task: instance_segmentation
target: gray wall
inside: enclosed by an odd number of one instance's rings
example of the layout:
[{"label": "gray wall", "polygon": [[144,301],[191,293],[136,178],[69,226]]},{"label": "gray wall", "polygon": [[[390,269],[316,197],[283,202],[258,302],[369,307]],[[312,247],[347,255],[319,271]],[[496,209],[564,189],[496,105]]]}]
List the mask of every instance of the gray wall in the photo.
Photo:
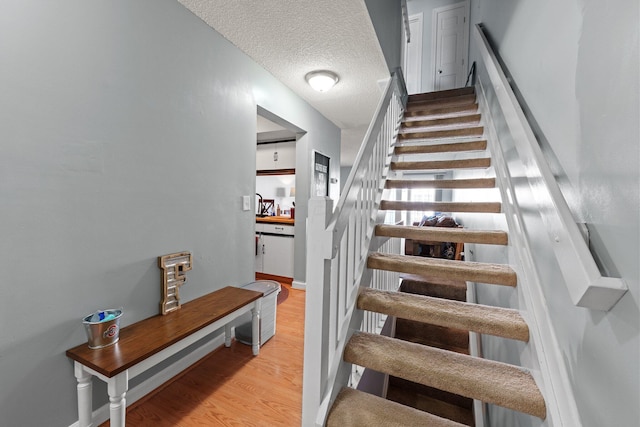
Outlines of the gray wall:
[{"label": "gray wall", "polygon": [[340,185],[341,193],[346,182],[351,171],[352,167],[341,167],[340,170]]},{"label": "gray wall", "polygon": [[422,75],[421,86],[423,92],[433,91],[433,75],[430,74],[432,67],[432,33],[433,29],[432,18],[433,10],[437,8],[459,3],[463,0],[407,0],[407,8],[410,16],[419,13],[423,13],[423,29],[422,46],[423,50],[422,59]]},{"label": "gray wall", "polygon": [[392,72],[401,65],[402,21],[401,3],[400,0],[365,0],[365,2],[379,42],[389,69]]},{"label": "gray wall", "polygon": [[339,130],[275,79],[174,0],[55,1],[7,0],[0,3],[0,79],[2,86],[0,100],[0,262],[3,273],[3,293],[0,303],[0,406],[3,426],[68,426],[76,420],[76,380],[64,350],[87,341],[79,319],[95,309],[124,306],[124,326],[159,312],[160,276],[155,257],[184,249],[194,253],[194,268],[180,294],[185,302],[224,286],[241,284],[253,280],[254,210],[241,211],[241,196],[255,193],[256,108],[258,104],[308,132],[298,143],[298,206],[296,232],[304,236],[305,200],[309,193],[310,150],[317,149],[332,157],[332,176],[339,177]]},{"label": "gray wall", "polygon": [[[640,358],[640,292],[639,285],[640,233],[639,112],[638,3],[633,1],[601,2],[590,0],[576,2],[476,0],[472,4],[472,24],[482,22],[512,78],[542,147],[553,168],[578,221],[586,222],[591,232],[591,249],[609,274],[624,278],[630,290],[609,313],[596,312],[572,306],[550,251],[542,225],[533,213],[527,213],[524,226],[534,235],[541,236],[533,242],[545,296],[575,394],[584,426],[636,425],[639,419],[640,377],[638,362]],[[503,290],[498,291],[482,288],[480,294],[481,302],[512,306],[514,296]],[[521,349],[496,345],[489,340],[484,347],[488,357],[502,360],[518,357]],[[528,425],[535,424],[494,407],[491,412],[492,425]],[[477,57],[475,42],[471,42],[472,59]],[[492,259],[496,254],[480,254]]]}]

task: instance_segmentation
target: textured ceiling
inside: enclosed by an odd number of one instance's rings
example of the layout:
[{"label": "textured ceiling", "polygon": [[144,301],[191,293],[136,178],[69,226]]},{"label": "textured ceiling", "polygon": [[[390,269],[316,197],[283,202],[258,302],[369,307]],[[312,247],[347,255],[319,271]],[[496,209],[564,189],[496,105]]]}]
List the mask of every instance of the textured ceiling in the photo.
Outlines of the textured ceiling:
[{"label": "textured ceiling", "polygon": [[[342,165],[352,164],[356,152],[377,105],[380,95],[379,81],[389,77],[388,69],[363,0],[178,0],[186,7],[253,59],[343,130]],[[338,83],[330,92],[320,93],[310,88],[304,78],[308,71],[327,69],[335,72],[341,77]]]}]

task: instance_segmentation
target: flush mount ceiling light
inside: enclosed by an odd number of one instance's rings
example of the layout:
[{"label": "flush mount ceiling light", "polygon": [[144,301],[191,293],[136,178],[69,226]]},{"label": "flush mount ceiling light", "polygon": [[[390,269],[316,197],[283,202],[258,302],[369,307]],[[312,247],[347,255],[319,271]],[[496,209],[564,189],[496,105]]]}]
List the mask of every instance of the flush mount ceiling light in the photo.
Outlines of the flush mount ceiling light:
[{"label": "flush mount ceiling light", "polygon": [[325,92],[329,90],[338,82],[339,78],[337,74],[331,71],[323,70],[309,72],[305,77],[306,80],[311,87],[317,91],[321,92]]}]

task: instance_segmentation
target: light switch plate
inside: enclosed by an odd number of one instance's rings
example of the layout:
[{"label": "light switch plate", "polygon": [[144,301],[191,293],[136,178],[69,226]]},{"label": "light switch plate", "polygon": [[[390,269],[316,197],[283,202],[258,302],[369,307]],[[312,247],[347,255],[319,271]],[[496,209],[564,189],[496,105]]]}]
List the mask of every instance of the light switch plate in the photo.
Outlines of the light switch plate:
[{"label": "light switch plate", "polygon": [[242,196],[242,207],[243,211],[248,211],[251,209],[251,205],[250,196],[246,195],[248,196]]}]

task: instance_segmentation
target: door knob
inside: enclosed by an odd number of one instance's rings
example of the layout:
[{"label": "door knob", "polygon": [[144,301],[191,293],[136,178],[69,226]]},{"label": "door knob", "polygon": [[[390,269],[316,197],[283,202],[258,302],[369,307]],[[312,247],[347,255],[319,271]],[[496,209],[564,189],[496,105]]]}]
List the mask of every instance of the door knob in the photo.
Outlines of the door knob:
[{"label": "door knob", "polygon": [[442,74],[442,70],[438,70],[438,73],[441,74]]}]

